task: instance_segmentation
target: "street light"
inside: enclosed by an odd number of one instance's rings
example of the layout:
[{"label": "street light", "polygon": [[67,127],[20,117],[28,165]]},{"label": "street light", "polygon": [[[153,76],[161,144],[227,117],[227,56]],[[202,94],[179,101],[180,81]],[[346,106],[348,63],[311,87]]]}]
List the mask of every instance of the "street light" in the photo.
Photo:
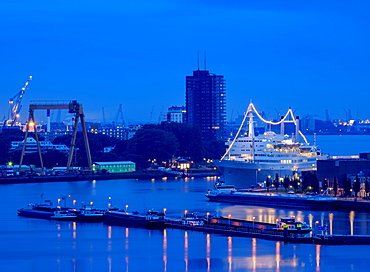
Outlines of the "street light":
[{"label": "street light", "polygon": [[109,211],[112,204],[111,201],[112,197],[108,197],[108,209]]},{"label": "street light", "polygon": [[256,183],[258,183],[258,171],[261,171],[261,169],[256,169]]},{"label": "street light", "polygon": [[228,217],[229,223],[229,230],[230,228],[230,219],[231,215],[229,213]]},{"label": "street light", "polygon": [[320,224],[320,221],[315,221],[315,231],[317,235],[318,233],[318,226],[316,225]]},{"label": "street light", "polygon": [[253,230],[254,228],[255,216],[254,218],[254,216],[252,217],[253,221]]},{"label": "street light", "polygon": [[129,205],[124,206],[126,207],[126,214],[128,211],[128,207]]}]

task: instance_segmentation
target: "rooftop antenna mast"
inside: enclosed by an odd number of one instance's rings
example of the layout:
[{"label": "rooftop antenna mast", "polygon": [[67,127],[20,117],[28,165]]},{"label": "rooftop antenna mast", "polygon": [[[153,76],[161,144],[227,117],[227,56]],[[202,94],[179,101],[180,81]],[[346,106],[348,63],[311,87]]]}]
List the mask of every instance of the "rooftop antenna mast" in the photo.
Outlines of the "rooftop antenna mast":
[{"label": "rooftop antenna mast", "polygon": [[206,70],[206,50],[204,53],[204,70]]},{"label": "rooftop antenna mast", "polygon": [[199,62],[200,64],[199,57],[199,49],[197,53],[197,58],[198,70],[199,72],[200,67]]}]

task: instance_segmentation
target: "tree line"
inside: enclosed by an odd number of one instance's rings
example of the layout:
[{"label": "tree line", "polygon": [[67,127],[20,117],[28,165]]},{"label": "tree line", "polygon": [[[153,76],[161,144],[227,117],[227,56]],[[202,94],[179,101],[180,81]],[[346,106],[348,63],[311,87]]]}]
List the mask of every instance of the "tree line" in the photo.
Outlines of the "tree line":
[{"label": "tree line", "polygon": [[[166,165],[174,158],[185,158],[194,161],[194,163],[199,163],[206,159],[219,159],[224,153],[226,149],[224,141],[211,140],[207,141],[202,140],[200,131],[198,127],[182,123],[165,123],[145,125],[139,129],[131,139],[127,140],[121,140],[102,134],[98,134],[88,133],[91,154],[93,161],[131,161],[135,162],[138,168],[148,168],[153,161],[158,165]],[[0,164],[5,164],[11,161],[17,165],[21,156],[20,151],[10,152],[11,141],[22,141],[24,138],[24,133],[20,131],[5,131],[0,136]],[[42,154],[45,168],[51,168],[55,166],[66,166],[68,154],[60,152],[56,150],[51,150]],[[73,159],[74,166],[87,166],[87,161],[84,143],[82,133],[78,132],[75,145],[77,155]],[[39,158],[37,153],[31,153],[24,156],[23,164],[40,166]],[[63,135],[55,139],[52,144],[63,144],[69,147],[71,139],[71,135]],[[108,153],[104,153],[104,147],[115,147]],[[29,133],[30,137],[34,136]]]}]

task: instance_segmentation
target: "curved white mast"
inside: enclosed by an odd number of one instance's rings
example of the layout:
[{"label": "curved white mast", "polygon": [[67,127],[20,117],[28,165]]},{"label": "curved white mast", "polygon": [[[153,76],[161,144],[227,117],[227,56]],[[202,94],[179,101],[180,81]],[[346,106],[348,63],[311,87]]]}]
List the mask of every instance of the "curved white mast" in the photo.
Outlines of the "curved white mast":
[{"label": "curved white mast", "polygon": [[248,137],[252,139],[252,147],[251,145],[252,151],[252,161],[254,161],[255,153],[255,148],[254,135],[255,137],[254,129],[253,112],[251,111],[250,110],[248,114],[249,116],[248,133]]},{"label": "curved white mast", "polygon": [[[247,110],[244,114],[244,117],[240,126],[235,136],[224,155],[221,158],[222,161],[224,159],[226,155],[228,155],[231,149],[239,135],[243,127],[247,117],[249,117],[249,128],[248,137],[252,137],[252,139],[254,139],[254,135],[253,114],[254,112],[258,118],[263,122],[272,125],[277,125],[282,124],[286,122],[289,123],[293,123],[296,127],[296,141],[298,141],[299,134],[303,139],[306,144],[308,144],[308,142],[306,138],[303,133],[299,130],[299,123],[298,118],[296,119],[291,108],[290,107],[284,116],[283,115],[280,121],[276,122],[270,121],[265,119],[259,114],[254,105],[251,101],[248,106]],[[287,120],[289,116],[293,120]],[[253,151],[254,149],[254,141],[253,143]]]}]

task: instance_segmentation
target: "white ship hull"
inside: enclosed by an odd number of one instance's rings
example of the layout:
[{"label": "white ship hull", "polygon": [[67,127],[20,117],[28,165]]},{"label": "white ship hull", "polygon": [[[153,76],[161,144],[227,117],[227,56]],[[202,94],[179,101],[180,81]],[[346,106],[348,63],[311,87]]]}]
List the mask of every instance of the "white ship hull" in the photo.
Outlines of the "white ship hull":
[{"label": "white ship hull", "polygon": [[236,188],[250,188],[251,186],[255,186],[259,183],[265,182],[269,175],[273,181],[277,173],[280,178],[287,176],[291,177],[295,173],[299,173],[299,174],[303,171],[309,171],[316,170],[316,166],[312,166],[312,164],[295,165],[291,164],[281,165],[283,164],[272,164],[250,163],[240,161],[222,160],[215,160],[214,163],[221,173],[222,177],[226,184],[230,184],[235,185]]}]

